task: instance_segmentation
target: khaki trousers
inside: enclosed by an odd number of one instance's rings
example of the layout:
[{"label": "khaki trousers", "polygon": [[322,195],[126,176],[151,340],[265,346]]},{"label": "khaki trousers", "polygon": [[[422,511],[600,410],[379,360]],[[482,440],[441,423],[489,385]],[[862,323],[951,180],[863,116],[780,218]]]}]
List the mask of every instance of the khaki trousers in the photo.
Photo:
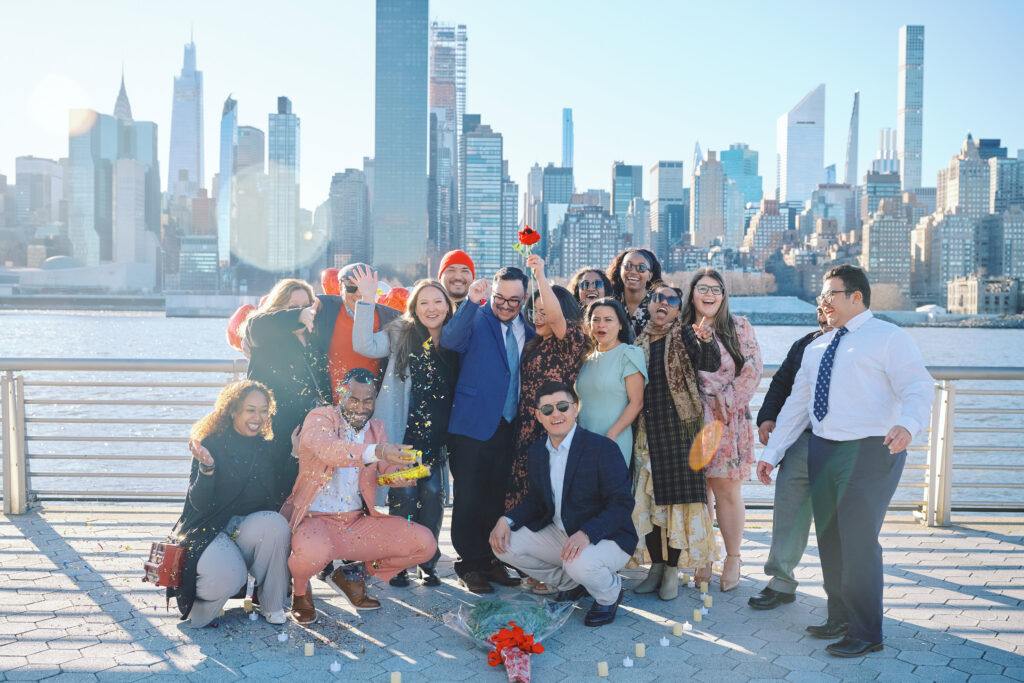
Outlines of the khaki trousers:
[{"label": "khaki trousers", "polygon": [[625,566],[630,557],[616,543],[607,539],[587,546],[576,558],[569,562],[564,562],[561,558],[562,549],[568,538],[566,532],[551,524],[536,533],[525,527],[512,532],[507,552],[496,555],[498,559],[524,572],[531,577],[559,590],[568,590],[582,584],[599,605],[609,605],[617,602],[621,587],[621,577],[616,573]]}]

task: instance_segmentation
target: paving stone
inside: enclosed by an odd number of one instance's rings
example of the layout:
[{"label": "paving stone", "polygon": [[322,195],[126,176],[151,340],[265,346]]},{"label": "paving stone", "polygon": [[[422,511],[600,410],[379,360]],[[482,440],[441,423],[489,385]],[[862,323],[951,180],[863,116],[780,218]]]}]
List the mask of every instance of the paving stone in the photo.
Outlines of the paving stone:
[{"label": "paving stone", "polygon": [[925,665],[944,666],[949,663],[950,658],[935,652],[916,650],[903,650],[896,658],[900,659],[916,665]]}]

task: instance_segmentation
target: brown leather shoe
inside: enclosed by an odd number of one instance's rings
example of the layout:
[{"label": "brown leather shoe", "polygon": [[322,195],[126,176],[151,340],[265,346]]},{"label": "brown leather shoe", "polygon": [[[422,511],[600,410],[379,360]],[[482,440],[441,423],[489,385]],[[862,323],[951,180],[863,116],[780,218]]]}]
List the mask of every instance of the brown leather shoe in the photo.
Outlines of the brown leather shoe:
[{"label": "brown leather shoe", "polygon": [[343,569],[339,567],[328,578],[326,582],[340,594],[345,596],[356,609],[363,610],[372,610],[379,609],[381,605],[379,601],[366,595],[366,585],[364,581],[349,581],[344,574]]},{"label": "brown leather shoe", "polygon": [[458,582],[469,591],[476,594],[484,594],[493,593],[494,589],[488,580],[488,576],[484,572],[476,571],[470,571],[458,577]]},{"label": "brown leather shoe", "polygon": [[290,615],[295,622],[301,625],[313,624],[317,619],[317,615],[311,590],[308,590],[304,595],[299,595],[293,594]]},{"label": "brown leather shoe", "polygon": [[512,576],[504,564],[498,563],[490,568],[485,574],[490,581],[502,586],[512,587],[521,585],[521,579],[517,576]]}]

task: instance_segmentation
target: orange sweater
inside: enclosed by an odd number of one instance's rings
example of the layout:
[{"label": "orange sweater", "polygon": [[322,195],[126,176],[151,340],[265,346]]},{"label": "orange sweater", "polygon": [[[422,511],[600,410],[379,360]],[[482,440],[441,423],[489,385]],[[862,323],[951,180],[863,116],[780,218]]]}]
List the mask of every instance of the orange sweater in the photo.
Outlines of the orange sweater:
[{"label": "orange sweater", "polygon": [[[328,366],[335,405],[340,401],[339,388],[346,373],[353,368],[363,368],[378,376],[380,368],[380,359],[370,359],[353,351],[352,336],[354,321],[343,305],[337,317],[328,352]],[[380,326],[379,314],[374,311],[374,331],[378,331]]]}]

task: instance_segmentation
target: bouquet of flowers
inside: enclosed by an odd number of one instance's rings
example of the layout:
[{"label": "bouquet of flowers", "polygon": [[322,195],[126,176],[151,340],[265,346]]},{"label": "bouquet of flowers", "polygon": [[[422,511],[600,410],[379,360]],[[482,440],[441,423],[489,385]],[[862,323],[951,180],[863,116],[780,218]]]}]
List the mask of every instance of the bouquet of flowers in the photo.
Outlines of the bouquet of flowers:
[{"label": "bouquet of flowers", "polygon": [[460,606],[458,610],[444,615],[444,623],[450,628],[470,638],[480,646],[489,650],[488,661],[493,667],[504,662],[509,682],[529,683],[531,679],[530,654],[544,652],[539,642],[553,633],[567,621],[573,610],[575,603],[540,600],[527,596],[518,596],[507,600],[495,598],[481,600],[474,606]]}]

